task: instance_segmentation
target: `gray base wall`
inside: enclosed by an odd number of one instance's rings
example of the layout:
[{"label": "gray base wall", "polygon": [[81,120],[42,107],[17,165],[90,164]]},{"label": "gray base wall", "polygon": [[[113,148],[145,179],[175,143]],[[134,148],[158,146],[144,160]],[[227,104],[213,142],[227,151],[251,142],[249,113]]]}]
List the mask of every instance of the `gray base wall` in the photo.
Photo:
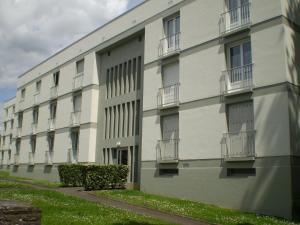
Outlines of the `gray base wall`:
[{"label": "gray base wall", "polygon": [[[291,219],[292,213],[291,176],[290,157],[270,157],[268,158],[258,158],[253,162],[239,162],[223,163],[220,159],[210,160],[192,160],[180,161],[177,166],[179,170],[178,175],[159,175],[158,165],[152,161],[142,162],[141,175],[141,190],[150,193],[192,200],[215,205],[222,207],[235,209]],[[249,176],[227,176],[227,168],[245,168],[256,167],[256,174]],[[159,165],[160,168],[175,168],[176,164],[165,165]]]},{"label": "gray base wall", "polygon": [[58,182],[59,180],[58,170],[57,165],[47,166],[46,166],[42,164],[38,164],[33,166],[24,165],[14,166],[12,165],[8,166],[4,165],[0,167],[0,171],[4,171],[9,172],[11,176],[23,177],[28,178],[40,180],[47,180],[53,182]]}]

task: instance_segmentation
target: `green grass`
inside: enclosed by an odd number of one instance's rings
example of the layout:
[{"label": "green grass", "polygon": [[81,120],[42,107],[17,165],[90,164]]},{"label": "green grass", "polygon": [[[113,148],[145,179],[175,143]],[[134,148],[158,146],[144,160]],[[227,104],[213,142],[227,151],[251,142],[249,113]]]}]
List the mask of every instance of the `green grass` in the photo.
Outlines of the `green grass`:
[{"label": "green grass", "polygon": [[6,179],[20,181],[24,181],[29,183],[34,184],[40,185],[53,188],[62,186],[60,182],[52,182],[45,180],[39,180],[22,177],[12,176],[11,177],[9,173],[4,171],[0,171],[0,179]]},{"label": "green grass", "polygon": [[[25,185],[17,184],[13,182],[0,182],[0,199],[10,199],[28,203],[41,209],[42,211],[42,225],[56,225],[60,224],[69,225],[110,225],[135,225],[142,224],[140,225],[161,224],[170,224],[165,222],[151,218],[134,214],[129,212],[93,203],[50,190],[39,190],[33,189]],[[13,190],[7,190],[8,187],[13,187]]]},{"label": "green grass", "polygon": [[125,201],[129,203],[159,210],[193,218],[201,221],[225,225],[288,225],[297,224],[291,222],[279,219],[274,217],[264,216],[259,215],[251,213],[245,213],[233,210],[225,209],[214,206],[192,201],[184,200],[173,198],[143,193],[143,192],[132,190],[109,190],[107,191],[99,191],[93,192],[95,195],[108,197],[116,200],[120,200]]}]

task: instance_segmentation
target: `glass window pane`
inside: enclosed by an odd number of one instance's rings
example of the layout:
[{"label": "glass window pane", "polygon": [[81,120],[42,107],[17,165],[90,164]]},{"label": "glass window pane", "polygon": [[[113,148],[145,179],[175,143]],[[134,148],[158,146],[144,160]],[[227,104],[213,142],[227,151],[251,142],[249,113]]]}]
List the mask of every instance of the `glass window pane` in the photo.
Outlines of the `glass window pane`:
[{"label": "glass window pane", "polygon": [[244,65],[247,65],[252,63],[252,58],[251,47],[251,43],[249,42],[245,43],[243,45],[243,61]]},{"label": "glass window pane", "polygon": [[240,46],[237,46],[230,48],[230,60],[231,68],[233,68],[241,66],[241,53]]}]

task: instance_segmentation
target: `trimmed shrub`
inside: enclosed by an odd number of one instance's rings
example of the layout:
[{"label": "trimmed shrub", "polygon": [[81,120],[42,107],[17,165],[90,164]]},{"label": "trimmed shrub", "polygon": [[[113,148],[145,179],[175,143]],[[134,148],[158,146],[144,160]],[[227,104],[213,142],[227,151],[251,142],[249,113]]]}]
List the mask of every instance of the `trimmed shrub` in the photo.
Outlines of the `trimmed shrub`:
[{"label": "trimmed shrub", "polygon": [[60,165],[59,164],[58,169],[60,180],[63,186],[67,186],[78,187],[83,186],[84,178],[84,171],[86,166],[78,164],[63,164],[65,165]]},{"label": "trimmed shrub", "polygon": [[127,180],[128,171],[128,167],[123,165],[114,165],[98,166],[94,165],[96,166],[87,166],[85,169],[84,189],[87,190],[99,190],[103,189],[120,188],[124,188]]},{"label": "trimmed shrub", "polygon": [[95,190],[120,188],[124,188],[127,181],[128,171],[128,167],[124,165],[102,165],[104,166],[97,165],[93,165],[67,164],[65,165],[59,165],[58,168],[60,179],[63,186],[71,186],[75,187],[79,186],[83,186],[85,190]]}]

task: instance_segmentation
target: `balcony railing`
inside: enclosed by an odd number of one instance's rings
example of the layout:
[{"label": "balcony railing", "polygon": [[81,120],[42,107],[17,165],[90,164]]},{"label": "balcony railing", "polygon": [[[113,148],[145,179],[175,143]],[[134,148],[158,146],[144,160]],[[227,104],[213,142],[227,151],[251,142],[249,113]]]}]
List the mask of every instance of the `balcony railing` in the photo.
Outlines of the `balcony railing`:
[{"label": "balcony railing", "polygon": [[178,157],[178,149],[179,139],[169,139],[167,140],[160,140],[158,141],[157,156],[157,162],[160,163],[177,162],[179,158]]},{"label": "balcony railing", "polygon": [[36,134],[37,132],[37,122],[33,122],[31,125],[31,132],[32,134]]},{"label": "balcony railing", "polygon": [[79,126],[80,124],[80,122],[81,112],[79,111],[75,112],[72,112],[71,114],[70,125],[73,126]]},{"label": "balcony railing", "polygon": [[73,90],[80,89],[82,88],[83,84],[83,77],[84,73],[82,72],[77,74],[76,74],[74,78],[73,79]]},{"label": "balcony railing", "polygon": [[46,151],[45,154],[45,164],[48,165],[52,165],[53,163],[53,151]]},{"label": "balcony railing", "polygon": [[51,99],[56,98],[57,98],[58,94],[58,86],[52,86],[50,89],[50,97]]},{"label": "balcony railing", "polygon": [[29,152],[28,159],[28,164],[30,165],[34,165],[34,153],[33,152]]},{"label": "balcony railing", "polygon": [[168,55],[172,53],[175,53],[180,51],[180,32],[179,32],[164,38],[160,40],[160,41],[158,49],[158,56],[161,57]]},{"label": "balcony railing", "polygon": [[223,71],[222,75],[223,79],[222,78],[223,86],[223,94],[230,94],[236,92],[244,91],[248,90],[252,90],[253,86],[253,75],[252,77],[253,69],[253,64],[248,64],[250,65],[246,65],[239,67],[233,68],[229,70]]},{"label": "balcony railing", "polygon": [[225,161],[254,160],[255,156],[255,130],[248,130],[246,131],[235,132],[227,133],[223,134],[222,149],[222,154],[223,158]]},{"label": "balcony railing", "polygon": [[52,118],[48,119],[48,130],[51,131],[55,130],[55,123],[56,119],[55,118]]},{"label": "balcony railing", "polygon": [[78,149],[70,149],[72,148],[68,149],[67,156],[67,162],[70,163],[77,163],[78,161]]},{"label": "balcony railing", "polygon": [[14,154],[14,165],[19,165],[19,154],[17,153],[18,154]]},{"label": "balcony railing", "polygon": [[17,127],[16,131],[16,135],[19,139],[21,137],[22,133],[22,127]]},{"label": "balcony railing", "polygon": [[159,89],[157,97],[157,102],[158,108],[165,108],[169,107],[178,106],[179,104],[179,83],[176,84],[164,87]]},{"label": "balcony railing", "polygon": [[239,30],[245,27],[248,27],[251,23],[251,12],[250,3],[246,3],[248,4],[244,4],[239,7],[233,9],[222,14],[221,13],[220,24],[220,34],[222,35],[233,32],[234,31]]},{"label": "balcony railing", "polygon": [[34,94],[34,103],[32,104],[37,105],[39,104],[39,102],[40,92],[38,92]]}]

